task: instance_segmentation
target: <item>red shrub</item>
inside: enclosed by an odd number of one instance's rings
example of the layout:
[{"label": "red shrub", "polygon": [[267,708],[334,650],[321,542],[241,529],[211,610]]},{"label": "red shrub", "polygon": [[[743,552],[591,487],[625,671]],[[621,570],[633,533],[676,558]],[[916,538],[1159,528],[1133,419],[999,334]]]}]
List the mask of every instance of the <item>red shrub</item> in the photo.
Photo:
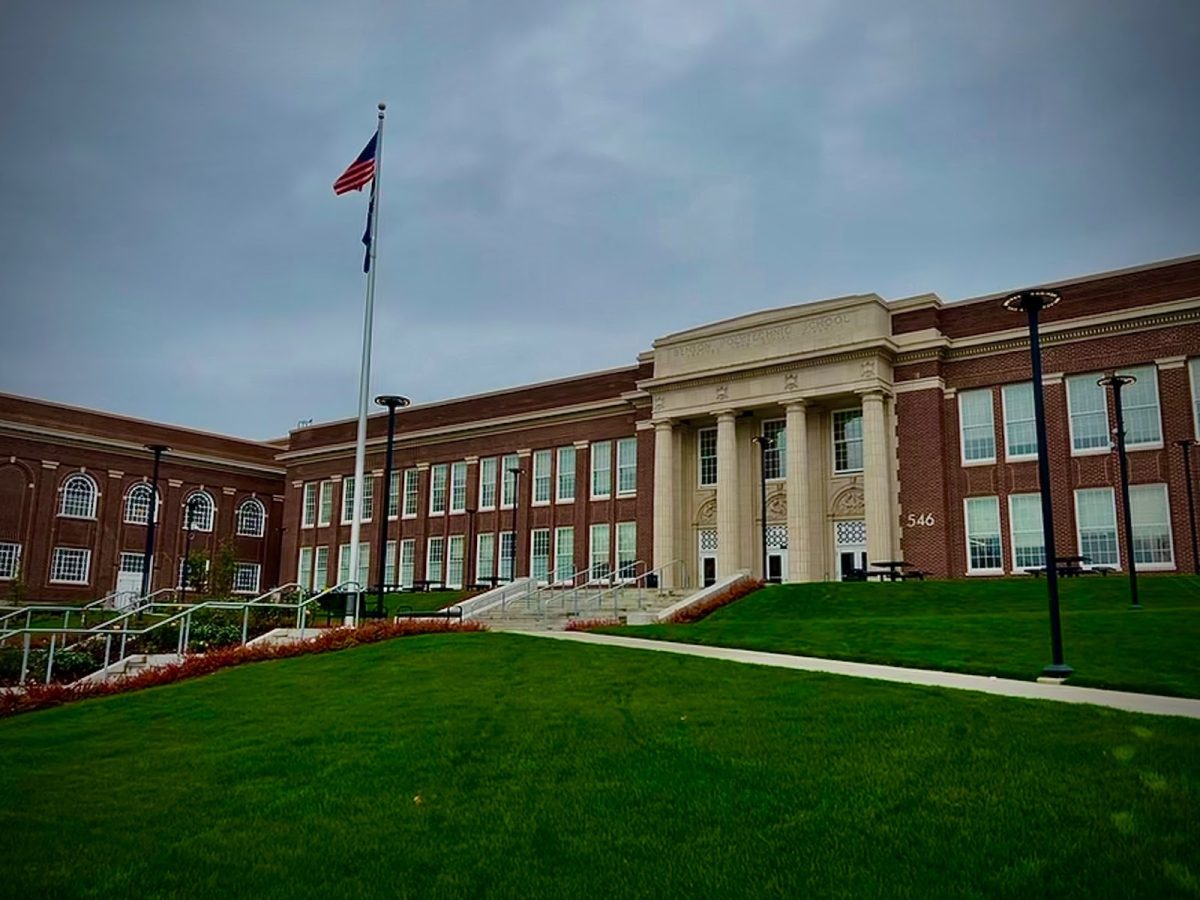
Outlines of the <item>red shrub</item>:
[{"label": "red shrub", "polygon": [[565,626],[564,631],[587,631],[598,628],[611,627],[622,625],[622,619],[610,617],[608,618],[574,619],[570,619]]},{"label": "red shrub", "polygon": [[666,621],[672,624],[685,624],[697,621],[707,616],[716,610],[745,596],[759,589],[764,586],[764,582],[748,578],[744,578],[736,582],[727,589],[708,598],[700,604],[682,609],[674,614]]}]

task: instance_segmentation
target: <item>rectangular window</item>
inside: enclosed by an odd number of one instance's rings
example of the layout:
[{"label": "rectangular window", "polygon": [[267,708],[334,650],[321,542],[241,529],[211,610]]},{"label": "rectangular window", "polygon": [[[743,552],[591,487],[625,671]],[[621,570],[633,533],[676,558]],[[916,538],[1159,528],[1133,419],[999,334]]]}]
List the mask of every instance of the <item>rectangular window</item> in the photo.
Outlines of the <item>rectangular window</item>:
[{"label": "rectangular window", "polygon": [[1156,366],[1152,365],[1122,371],[1118,374],[1131,375],[1137,379],[1136,383],[1124,387],[1121,393],[1126,445],[1128,449],[1150,446],[1162,446],[1162,437]]},{"label": "rectangular window", "polygon": [[1195,434],[1197,439],[1200,439],[1200,357],[1190,359],[1189,365]]},{"label": "rectangular window", "polygon": [[388,501],[388,509],[387,514],[389,519],[396,519],[399,514],[400,500],[401,496],[400,487],[400,479],[401,473],[398,471],[392,471],[390,475],[390,481]]},{"label": "rectangular window", "polygon": [[1174,564],[1167,484],[1148,484],[1130,486],[1130,501],[1134,560],[1138,567],[1165,569],[1173,568]]},{"label": "rectangular window", "polygon": [[440,515],[446,513],[448,467],[445,463],[431,466],[430,499],[429,515]]},{"label": "rectangular window", "polygon": [[350,572],[351,558],[351,544],[347,543],[340,546],[339,553],[339,584],[353,580],[357,582],[360,588],[364,590],[370,585],[370,544],[366,542],[360,542],[359,547],[358,570],[356,578],[352,579]]},{"label": "rectangular window", "polygon": [[609,578],[610,570],[610,528],[608,524],[595,524],[590,527],[590,578],[596,580]]},{"label": "rectangular window", "polygon": [[446,588],[461,589],[463,585],[464,543],[464,535],[450,535],[448,542],[448,550]]},{"label": "rectangular window", "polygon": [[467,463],[463,461],[454,463],[451,468],[450,513],[463,513],[466,507],[467,481]]},{"label": "rectangular window", "polygon": [[144,570],[144,554],[136,552],[121,552],[119,562],[119,571],[123,573],[134,573],[141,574]]},{"label": "rectangular window", "polygon": [[958,394],[959,405],[962,463],[976,463],[995,462],[995,434],[993,416],[993,402],[991,389],[963,391]]},{"label": "rectangular window", "polygon": [[319,511],[318,526],[327,526],[332,523],[333,511],[333,482],[330,480],[320,482]]},{"label": "rectangular window", "polygon": [[556,502],[574,502],[576,475],[575,471],[576,461],[576,450],[574,446],[557,448],[557,481]]},{"label": "rectangular window", "polygon": [[1119,553],[1117,545],[1115,508],[1113,491],[1110,487],[1075,490],[1076,523],[1079,553],[1090,565],[1119,567]]},{"label": "rectangular window", "polygon": [[861,409],[835,411],[833,415],[834,469],[836,474],[842,474],[863,471],[863,446],[862,413]]},{"label": "rectangular window", "polygon": [[328,585],[328,568],[329,546],[320,546],[315,548],[314,561],[313,589],[317,591],[324,590]]},{"label": "rectangular window", "polygon": [[427,547],[426,570],[425,575],[427,581],[434,582],[442,582],[444,578],[443,570],[445,542],[443,537],[437,536],[428,538]]},{"label": "rectangular window", "polygon": [[55,547],[53,551],[50,581],[54,583],[87,584],[89,579],[90,556],[91,551],[87,549],[77,548]]},{"label": "rectangular window", "polygon": [[494,510],[496,503],[496,490],[497,460],[494,456],[480,460],[479,477],[479,510]]},{"label": "rectangular window", "polygon": [[487,579],[491,579],[494,574],[495,560],[495,535],[491,533],[482,533],[477,536],[476,571],[476,583],[491,583]]},{"label": "rectangular window", "polygon": [[1003,565],[998,497],[978,497],[965,499],[966,521],[966,534],[968,553],[968,573],[1003,573]]},{"label": "rectangular window", "polygon": [[403,518],[415,518],[418,512],[419,504],[419,480],[420,474],[418,469],[409,469],[404,472],[404,483]]},{"label": "rectangular window", "polygon": [[569,582],[575,573],[574,548],[574,527],[568,526],[555,528],[555,567],[554,574],[556,582]]},{"label": "rectangular window", "polygon": [[304,547],[299,550],[297,574],[297,583],[305,590],[312,590],[313,563],[313,548],[309,547]]},{"label": "rectangular window", "polygon": [[1028,568],[1045,566],[1045,556],[1040,493],[1031,494],[1014,494],[1009,496],[1010,526],[1013,555],[1013,571],[1019,573]]},{"label": "rectangular window", "polygon": [[233,593],[257,594],[259,590],[261,567],[258,563],[237,562],[234,569],[233,586]]},{"label": "rectangular window", "polygon": [[612,446],[610,441],[593,442],[590,447],[591,469],[591,499],[604,499],[611,496],[612,488],[611,480]]},{"label": "rectangular window", "polygon": [[388,540],[385,551],[385,565],[384,580],[385,584],[393,586],[397,584],[397,574],[396,569],[397,561],[396,557],[397,551],[397,542],[393,540]]},{"label": "rectangular window", "polygon": [[1097,384],[1098,374],[1089,374],[1066,378],[1070,430],[1073,453],[1107,452],[1110,447],[1108,416],[1105,389]]},{"label": "rectangular window", "polygon": [[400,563],[399,581],[403,588],[411,588],[414,581],[415,559],[415,539],[405,539],[400,542]]},{"label": "rectangular window", "polygon": [[616,524],[616,534],[617,542],[616,555],[617,577],[623,579],[632,579],[637,576],[636,567],[636,522],[621,522]]},{"label": "rectangular window", "polygon": [[515,454],[505,455],[501,460],[502,474],[502,485],[501,508],[512,508],[515,502],[517,486],[516,477],[512,471],[519,468],[519,457]]},{"label": "rectangular window", "polygon": [[[342,486],[342,512],[341,525],[352,524],[353,508],[355,501],[355,477],[351,475],[343,477]],[[373,489],[374,477],[368,474],[364,476],[365,489],[362,501],[361,522],[371,521],[373,511]]]},{"label": "rectangular window", "polygon": [[506,581],[510,581],[514,578],[515,564],[515,546],[514,533],[510,531],[499,532],[499,545],[500,553],[498,577]]},{"label": "rectangular window", "polygon": [[704,428],[697,431],[698,443],[698,458],[699,486],[704,487],[716,486],[717,482],[717,428]]},{"label": "rectangular window", "polygon": [[1008,461],[1036,458],[1037,446],[1033,386],[1032,381],[1018,384],[1006,385],[1002,390],[1002,398],[1004,414],[1005,446],[1005,454]]},{"label": "rectangular window", "polygon": [[762,436],[770,440],[771,444],[763,453],[764,477],[768,479],[782,479],[786,477],[786,420],[772,420],[762,422]]},{"label": "rectangular window", "polygon": [[617,444],[617,492],[619,496],[632,495],[636,493],[637,485],[637,441],[636,437],[620,439]]},{"label": "rectangular window", "polygon": [[531,564],[530,575],[540,583],[545,583],[549,580],[550,558],[550,529],[534,529],[531,533]]},{"label": "rectangular window", "polygon": [[302,518],[302,528],[311,528],[315,526],[317,518],[317,483],[313,482],[303,484]]},{"label": "rectangular window", "polygon": [[0,545],[0,580],[10,580],[16,578],[20,573],[21,543],[3,542]]},{"label": "rectangular window", "polygon": [[552,454],[550,450],[539,450],[534,453],[532,466],[533,480],[533,493],[532,504],[537,505],[544,505],[549,504],[551,497],[551,468]]}]

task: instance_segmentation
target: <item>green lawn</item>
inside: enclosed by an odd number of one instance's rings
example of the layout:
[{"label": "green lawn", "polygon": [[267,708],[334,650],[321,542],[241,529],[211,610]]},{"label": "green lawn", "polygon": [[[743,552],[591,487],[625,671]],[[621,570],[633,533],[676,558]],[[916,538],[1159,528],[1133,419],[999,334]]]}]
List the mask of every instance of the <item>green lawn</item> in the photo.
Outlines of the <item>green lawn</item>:
[{"label": "green lawn", "polygon": [[[640,626],[604,630],[614,633],[685,642],[1028,679],[1036,678],[1051,658],[1045,581],[1022,578],[997,580],[785,585],[768,587],[693,624]],[[1064,659],[1076,672],[1069,683],[1184,696],[1200,696],[1200,579],[1193,576],[1142,577],[1139,581],[1142,611],[1129,610],[1128,578],[1111,576],[1060,579]]]},{"label": "green lawn", "polygon": [[1200,722],[760,668],[693,658],[486,633],[409,638],[333,654],[246,666],[194,681],[0,721],[0,833],[4,834],[6,896],[378,897],[1051,896],[1186,896],[1200,890]]}]

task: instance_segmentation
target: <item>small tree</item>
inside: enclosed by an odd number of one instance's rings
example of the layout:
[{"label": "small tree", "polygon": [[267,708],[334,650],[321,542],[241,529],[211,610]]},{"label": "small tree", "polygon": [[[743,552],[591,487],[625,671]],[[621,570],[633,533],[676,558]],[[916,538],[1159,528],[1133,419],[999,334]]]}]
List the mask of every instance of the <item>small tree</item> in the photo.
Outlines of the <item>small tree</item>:
[{"label": "small tree", "polygon": [[9,599],[14,606],[19,606],[23,602],[27,595],[26,586],[23,578],[21,564],[19,559],[14,568],[13,574],[9,586]]},{"label": "small tree", "polygon": [[208,581],[208,592],[211,597],[227,597],[232,593],[236,563],[236,549],[232,540],[228,539],[218,547],[213,556]]},{"label": "small tree", "polygon": [[208,564],[208,559],[202,550],[193,550],[186,559],[184,569],[183,583],[189,591],[201,591],[205,586]]}]

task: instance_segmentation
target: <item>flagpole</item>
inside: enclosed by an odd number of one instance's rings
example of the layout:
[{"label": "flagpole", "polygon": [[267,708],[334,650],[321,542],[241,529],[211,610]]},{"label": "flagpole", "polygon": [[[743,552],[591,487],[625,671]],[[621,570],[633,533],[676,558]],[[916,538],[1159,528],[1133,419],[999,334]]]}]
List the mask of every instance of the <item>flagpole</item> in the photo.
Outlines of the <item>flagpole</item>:
[{"label": "flagpole", "polygon": [[[371,241],[368,249],[370,262],[367,278],[359,391],[359,410],[356,445],[353,508],[350,541],[350,581],[357,581],[359,569],[361,520],[364,494],[365,456],[371,356],[376,265],[376,248],[378,244],[378,225],[383,144],[383,124],[386,105],[380,101],[378,105],[378,119],[374,174],[372,186]],[[358,614],[359,596],[358,592],[348,592],[343,625],[355,626]],[[359,584],[360,592],[368,586]]]}]

